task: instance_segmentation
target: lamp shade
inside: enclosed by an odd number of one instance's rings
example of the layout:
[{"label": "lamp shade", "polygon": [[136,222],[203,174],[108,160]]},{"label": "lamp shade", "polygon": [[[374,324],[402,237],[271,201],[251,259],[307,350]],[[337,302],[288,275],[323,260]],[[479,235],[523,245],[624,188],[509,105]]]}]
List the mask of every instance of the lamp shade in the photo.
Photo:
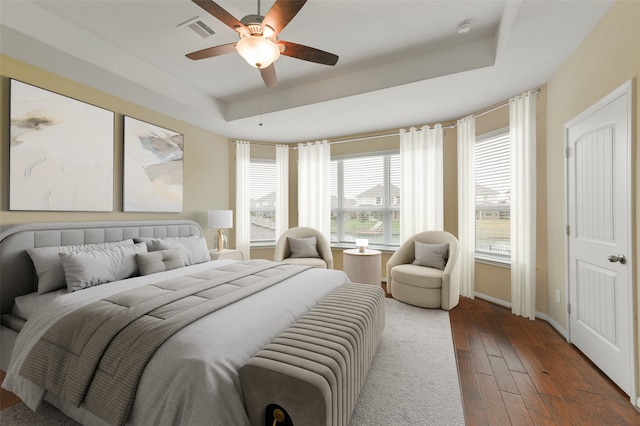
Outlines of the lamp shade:
[{"label": "lamp shade", "polygon": [[212,210],[208,212],[208,228],[218,228],[220,229],[225,228],[233,228],[233,210]]},{"label": "lamp shade", "polygon": [[368,239],[356,239],[355,242],[356,246],[359,250],[360,253],[365,253],[366,249],[368,245]]}]

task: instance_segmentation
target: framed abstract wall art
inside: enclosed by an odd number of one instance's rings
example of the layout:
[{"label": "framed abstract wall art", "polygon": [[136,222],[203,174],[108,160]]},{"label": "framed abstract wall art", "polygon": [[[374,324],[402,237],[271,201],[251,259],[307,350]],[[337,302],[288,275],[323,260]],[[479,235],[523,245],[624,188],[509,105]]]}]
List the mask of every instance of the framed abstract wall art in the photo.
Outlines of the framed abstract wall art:
[{"label": "framed abstract wall art", "polygon": [[12,79],[10,83],[10,143],[9,162],[10,166],[9,209],[31,211],[113,211],[114,112]]},{"label": "framed abstract wall art", "polygon": [[183,166],[184,138],[182,134],[133,118],[124,116],[124,190],[123,211],[128,212],[181,212],[183,200]]}]

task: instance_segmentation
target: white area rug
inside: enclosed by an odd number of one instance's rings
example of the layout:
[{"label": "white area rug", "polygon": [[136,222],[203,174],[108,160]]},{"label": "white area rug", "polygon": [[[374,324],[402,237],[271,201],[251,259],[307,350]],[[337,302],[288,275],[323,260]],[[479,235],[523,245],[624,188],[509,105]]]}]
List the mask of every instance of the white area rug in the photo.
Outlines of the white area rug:
[{"label": "white area rug", "polygon": [[404,426],[433,425],[464,425],[464,417],[453,344],[448,312],[437,309],[424,309],[405,304],[392,299],[386,299],[386,325],[382,339],[351,419],[350,426],[400,425]]},{"label": "white area rug", "polygon": [[[386,326],[382,339],[351,419],[350,426],[398,425],[403,426],[436,425],[465,425],[448,312],[419,308],[404,304],[393,299],[386,299]],[[7,426],[78,425],[47,403],[35,414],[21,403],[0,411],[0,423]]]}]

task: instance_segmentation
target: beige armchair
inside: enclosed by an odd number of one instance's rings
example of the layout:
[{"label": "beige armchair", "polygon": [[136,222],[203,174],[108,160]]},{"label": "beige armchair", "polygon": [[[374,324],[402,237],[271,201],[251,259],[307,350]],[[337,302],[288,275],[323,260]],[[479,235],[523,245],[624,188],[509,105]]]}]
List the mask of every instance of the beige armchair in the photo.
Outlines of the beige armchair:
[{"label": "beige armchair", "polygon": [[[427,231],[415,235],[406,241],[391,257],[386,265],[387,290],[397,300],[413,305],[428,308],[440,308],[447,310],[454,308],[459,303],[460,283],[460,277],[458,260],[459,244],[455,236],[445,231]],[[416,242],[427,245],[418,245],[418,253],[416,253]],[[425,264],[433,265],[444,268],[425,266]],[[448,257],[446,248],[443,244],[448,244]]]},{"label": "beige armchair", "polygon": [[[317,229],[306,227],[294,227],[285,231],[277,241],[274,253],[274,261],[293,264],[299,264],[308,265],[320,268],[333,269],[333,258],[330,245],[327,239]],[[312,239],[309,239],[315,237],[315,246]]]}]

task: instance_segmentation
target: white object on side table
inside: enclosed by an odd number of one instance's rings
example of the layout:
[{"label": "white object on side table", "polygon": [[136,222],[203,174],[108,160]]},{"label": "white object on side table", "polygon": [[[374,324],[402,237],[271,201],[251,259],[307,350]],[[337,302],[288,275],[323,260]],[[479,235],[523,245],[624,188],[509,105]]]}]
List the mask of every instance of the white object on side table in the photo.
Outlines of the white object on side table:
[{"label": "white object on side table", "polygon": [[242,251],[238,250],[228,249],[219,250],[213,249],[208,251],[212,260],[227,259],[238,260],[242,261],[244,258]]},{"label": "white object on side table", "polygon": [[362,252],[358,249],[349,249],[343,251],[343,269],[352,282],[381,286],[381,251],[367,249]]},{"label": "white object on side table", "polygon": [[225,245],[227,240],[226,236],[224,233],[223,228],[229,229],[233,226],[233,210],[212,210],[208,212],[208,228],[219,228],[217,232],[218,234],[216,239],[214,239],[214,248],[218,248],[218,251],[225,249]]}]

